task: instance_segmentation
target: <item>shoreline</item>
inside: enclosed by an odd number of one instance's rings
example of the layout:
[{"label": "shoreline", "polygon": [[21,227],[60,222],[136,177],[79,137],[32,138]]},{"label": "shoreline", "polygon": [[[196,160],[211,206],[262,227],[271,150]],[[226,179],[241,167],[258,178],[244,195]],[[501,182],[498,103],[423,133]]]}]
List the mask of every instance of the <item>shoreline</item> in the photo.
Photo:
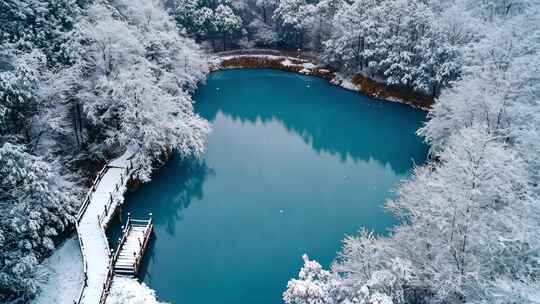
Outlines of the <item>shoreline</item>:
[{"label": "shoreline", "polygon": [[[258,52],[247,54],[214,54],[209,62],[210,72],[221,70],[234,69],[273,69],[297,73],[310,76],[314,76],[325,79],[334,85],[339,86],[345,89],[358,92],[371,98],[381,101],[387,101],[405,104],[409,106],[428,111],[432,104],[432,99],[428,102],[413,98],[408,98],[406,94],[398,94],[390,87],[375,81],[366,76],[358,74],[349,79],[341,75],[333,69],[317,62],[316,57],[298,56],[294,56],[294,54],[277,51],[273,54],[258,51]],[[140,182],[136,179],[127,179],[125,186],[124,191],[128,189],[132,190],[138,188]],[[122,193],[115,201],[122,204],[126,193]],[[84,254],[84,246],[80,246],[81,258]],[[168,162],[171,155],[169,154],[165,156]],[[84,283],[81,293],[83,293],[86,286]],[[61,244],[70,238],[66,237]],[[86,262],[83,257],[82,264]],[[75,234],[79,233],[76,228]],[[158,171],[159,167],[154,170]],[[108,222],[107,218],[104,222]],[[115,292],[119,292],[116,288]]]},{"label": "shoreline", "polygon": [[365,75],[357,74],[351,77],[346,77],[340,74],[334,69],[325,65],[318,63],[314,57],[310,56],[309,57],[300,55],[294,56],[288,53],[274,50],[247,50],[244,52],[226,52],[214,54],[209,62],[210,72],[221,70],[249,68],[254,69],[263,69],[268,68],[314,76],[322,78],[337,86],[360,93],[376,100],[400,103],[426,111],[430,109],[434,102],[434,98],[426,96],[405,88],[394,86],[390,86],[376,81]]}]

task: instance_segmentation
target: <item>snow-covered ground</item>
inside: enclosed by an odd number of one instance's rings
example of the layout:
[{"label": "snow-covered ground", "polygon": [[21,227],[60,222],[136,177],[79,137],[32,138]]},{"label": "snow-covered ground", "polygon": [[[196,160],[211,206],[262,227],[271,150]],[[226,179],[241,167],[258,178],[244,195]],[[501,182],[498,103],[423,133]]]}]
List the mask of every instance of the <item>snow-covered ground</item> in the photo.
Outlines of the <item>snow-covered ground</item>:
[{"label": "snow-covered ground", "polygon": [[41,291],[38,296],[31,302],[37,304],[73,304],[73,299],[77,298],[83,281],[83,269],[82,258],[77,237],[75,234],[57,247],[53,254],[42,263],[38,272],[40,277],[40,287]]}]

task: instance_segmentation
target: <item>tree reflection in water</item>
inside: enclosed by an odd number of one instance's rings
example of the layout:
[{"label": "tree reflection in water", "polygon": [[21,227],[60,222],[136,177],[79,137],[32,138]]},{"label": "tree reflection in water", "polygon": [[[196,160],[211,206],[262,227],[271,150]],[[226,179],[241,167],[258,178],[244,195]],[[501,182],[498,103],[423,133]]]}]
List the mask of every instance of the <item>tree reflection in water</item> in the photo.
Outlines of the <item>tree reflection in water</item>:
[{"label": "tree reflection in water", "polygon": [[[314,77],[303,77],[302,90],[287,89],[289,84],[300,81],[297,74],[271,70],[259,70],[254,73],[243,73],[239,71],[222,71],[214,72],[211,77],[220,81],[209,82],[204,90],[199,90],[194,99],[200,101],[196,105],[197,112],[210,121],[214,121],[219,113],[238,121],[252,123],[278,121],[289,131],[296,133],[315,151],[339,156],[343,162],[347,157],[357,161],[377,160],[382,166],[389,164],[395,172],[401,175],[406,174],[411,167],[411,158],[402,156],[407,155],[413,156],[422,155],[421,159],[413,159],[418,163],[423,162],[427,146],[418,144],[419,138],[414,134],[426,117],[426,113],[406,105],[396,103],[376,101],[356,92],[348,91],[330,84],[325,80]],[[251,85],[239,87],[238,83],[247,82]],[[237,102],[240,100],[252,100],[252,102]],[[396,132],[400,133],[396,141]]]},{"label": "tree reflection in water", "polygon": [[[194,199],[202,200],[203,196],[203,186],[206,179],[215,174],[213,170],[208,168],[204,160],[194,159],[180,159],[177,155],[173,154],[170,161],[163,167],[159,169],[159,174],[155,175],[150,183],[143,184],[135,191],[126,193],[125,200],[129,202],[128,210],[132,218],[146,219],[153,210],[160,210],[153,213],[153,219],[156,226],[163,226],[169,234],[174,235],[176,222],[177,223],[183,219],[183,210],[187,209]],[[118,239],[120,236],[121,224],[127,220],[128,212],[121,212],[118,217],[110,224],[107,233],[111,244],[111,248],[116,248]],[[153,183],[161,185],[154,188]],[[150,249],[155,241],[154,239],[150,245]],[[154,252],[151,249],[147,252]]]}]

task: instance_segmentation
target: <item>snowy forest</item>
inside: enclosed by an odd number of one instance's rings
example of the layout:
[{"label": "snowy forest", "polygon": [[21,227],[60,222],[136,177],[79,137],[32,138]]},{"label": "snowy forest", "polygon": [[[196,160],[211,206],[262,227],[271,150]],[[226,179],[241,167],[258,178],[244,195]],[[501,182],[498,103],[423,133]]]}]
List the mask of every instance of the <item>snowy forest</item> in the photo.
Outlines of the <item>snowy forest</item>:
[{"label": "snowy forest", "polygon": [[539,0],[76,0],[0,0],[0,223],[0,302],[13,300],[28,301],[39,293],[35,268],[73,228],[82,197],[96,172],[102,164],[131,147],[137,147],[138,180],[148,181],[173,149],[184,158],[202,155],[210,125],[193,111],[192,93],[209,73],[208,59],[213,53],[227,50],[261,48],[303,52],[314,56],[346,77],[361,74],[389,85],[399,86],[436,98],[425,125],[417,132],[430,147],[430,162],[414,169],[413,175],[399,185],[396,198],[386,202],[385,208],[401,221],[385,238],[366,230],[347,238],[329,270],[305,255],[303,268],[288,283],[282,297],[286,304],[495,303],[540,303],[540,13]]}]

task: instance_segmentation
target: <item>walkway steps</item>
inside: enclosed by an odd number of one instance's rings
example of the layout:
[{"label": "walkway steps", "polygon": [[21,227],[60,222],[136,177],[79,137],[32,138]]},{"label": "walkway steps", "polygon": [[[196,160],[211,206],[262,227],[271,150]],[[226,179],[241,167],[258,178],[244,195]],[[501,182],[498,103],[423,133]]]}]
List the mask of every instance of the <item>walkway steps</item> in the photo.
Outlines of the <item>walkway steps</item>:
[{"label": "walkway steps", "polygon": [[128,220],[123,230],[123,234],[119,242],[118,248],[113,258],[113,270],[115,275],[131,276],[132,277],[137,275],[141,263],[150,238],[152,234],[153,224],[151,216],[148,220],[139,220],[131,219],[128,215]]}]

